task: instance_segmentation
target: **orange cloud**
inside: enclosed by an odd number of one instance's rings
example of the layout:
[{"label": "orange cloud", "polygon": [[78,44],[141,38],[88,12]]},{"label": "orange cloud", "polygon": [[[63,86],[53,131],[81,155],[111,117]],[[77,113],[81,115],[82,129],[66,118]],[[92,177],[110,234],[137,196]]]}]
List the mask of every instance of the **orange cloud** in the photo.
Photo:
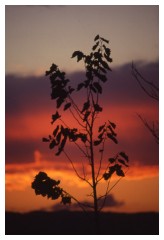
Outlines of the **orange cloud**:
[{"label": "orange cloud", "polygon": [[[87,200],[91,201],[93,200],[87,197],[91,190],[87,184],[87,183],[77,178],[76,174],[73,171],[70,164],[64,160],[60,159],[60,161],[47,161],[37,149],[34,153],[34,162],[18,164],[6,164],[6,206],[7,210],[18,211],[26,211],[35,210],[39,208],[43,208],[47,209],[52,206],[53,202],[44,198],[36,196],[34,192],[31,188],[31,184],[35,176],[39,171],[43,171],[47,173],[50,177],[57,180],[61,180],[61,187],[77,198],[81,201]],[[142,205],[140,202],[139,196],[145,192],[147,192],[152,196],[151,190],[145,189],[143,188],[149,186],[152,180],[158,178],[158,166],[140,166],[135,165],[135,166],[130,167],[125,176],[122,180],[117,186],[114,192],[118,201],[124,201],[128,203],[128,205],[126,204],[117,209],[113,207],[112,210],[117,211],[142,211],[147,209],[146,206],[149,206],[148,210],[154,209],[158,209],[158,202],[154,205],[146,203],[147,199],[142,200]],[[106,190],[106,181],[102,180],[98,186],[98,192],[99,196],[104,194]],[[138,189],[135,194],[137,194],[138,198],[134,200],[130,189],[133,187],[133,182],[135,187],[137,183]],[[119,178],[117,176],[113,175],[111,180],[110,187],[114,185]],[[80,162],[76,162],[75,167],[80,174],[82,174]],[[157,186],[154,186],[152,190],[157,192]],[[157,193],[154,198],[158,198]],[[59,203],[59,201],[55,201],[54,203]],[[89,174],[89,169],[87,169],[87,170]],[[137,200],[137,206],[135,205]],[[91,180],[88,178],[89,182]],[[139,186],[143,186],[140,188]],[[113,188],[112,193],[113,195]]]},{"label": "orange cloud", "polygon": [[[71,164],[65,161],[63,162],[62,160],[54,162],[55,161],[48,161],[43,158],[40,152],[36,150],[34,153],[34,162],[18,164],[6,164],[6,190],[12,191],[13,190],[22,190],[29,186],[30,186],[32,180],[36,174],[40,171],[46,172],[53,178],[62,180],[62,182],[67,182],[66,186],[67,185],[71,186],[72,184],[76,184],[79,188],[87,187],[86,183],[78,178],[72,168]],[[151,178],[157,176],[158,176],[158,166],[145,166],[135,165],[130,167],[126,174],[126,180]],[[76,162],[74,165],[80,175],[83,176],[82,170],[82,166],[80,162]],[[88,179],[91,183],[89,176],[90,170],[88,164],[86,171],[88,174]],[[119,178],[113,175],[112,180],[118,179]]]}]

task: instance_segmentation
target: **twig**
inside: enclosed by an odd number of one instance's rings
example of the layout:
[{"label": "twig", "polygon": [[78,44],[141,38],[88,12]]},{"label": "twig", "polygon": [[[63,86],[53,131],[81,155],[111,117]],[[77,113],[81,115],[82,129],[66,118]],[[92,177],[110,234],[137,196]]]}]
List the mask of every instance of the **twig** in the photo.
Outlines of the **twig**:
[{"label": "twig", "polygon": [[[64,193],[68,195],[76,202],[77,202],[77,203],[82,210],[86,213],[88,214],[89,213],[85,210],[84,205],[84,204],[80,202],[73,196],[64,190],[63,191]],[[87,205],[87,207],[88,207],[88,206]]]},{"label": "twig", "polygon": [[106,137],[104,137],[102,145],[101,154],[100,159],[99,168],[97,173],[96,180],[96,182],[99,176],[102,164],[103,156],[104,152],[105,144]]},{"label": "twig", "polygon": [[81,177],[74,166],[74,165],[72,161],[66,152],[63,150],[63,152],[71,164],[74,171],[78,177],[80,179],[86,182],[92,187],[92,184],[85,178]]},{"label": "twig", "polygon": [[109,180],[107,186],[105,195],[104,195],[100,197],[99,197],[98,201],[99,200],[104,197],[104,201],[103,201],[102,205],[99,210],[100,212],[102,210],[105,204],[108,193],[109,190],[107,189],[109,189],[110,179]]},{"label": "twig", "polygon": [[[73,142],[79,149],[84,155],[84,156],[88,158],[88,156],[84,150],[80,147],[78,143],[74,142]],[[60,117],[60,120],[65,126],[69,128],[69,127]]]},{"label": "twig", "polygon": [[80,122],[76,117],[72,110],[69,108],[69,110],[71,113],[73,117],[78,123],[81,127],[85,129],[85,126],[80,123]]},{"label": "twig", "polygon": [[[144,78],[143,77],[134,66],[132,63],[132,73],[135,78],[137,81],[142,90],[150,97],[158,101],[159,101],[159,97],[158,94],[159,88],[152,83],[154,82],[150,82],[148,81]],[[151,87],[152,93],[149,92],[143,85],[139,79],[139,77],[147,84]]]},{"label": "twig", "polygon": [[152,127],[148,124],[146,120],[141,117],[141,115],[137,114],[138,116],[145,126],[152,134],[155,138],[156,142],[159,143],[159,136],[157,130],[156,128],[155,130],[155,127],[154,122]]}]

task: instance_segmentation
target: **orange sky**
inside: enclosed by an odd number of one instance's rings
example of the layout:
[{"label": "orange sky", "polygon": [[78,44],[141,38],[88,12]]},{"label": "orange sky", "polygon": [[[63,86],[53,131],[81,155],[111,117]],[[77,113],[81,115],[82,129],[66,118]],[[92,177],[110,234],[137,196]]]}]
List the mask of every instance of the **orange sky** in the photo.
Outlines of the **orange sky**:
[{"label": "orange sky", "polygon": [[[44,171],[52,178],[61,180],[61,186],[65,189],[71,194],[80,200],[84,200],[92,201],[87,195],[91,192],[86,183],[76,178],[76,174],[72,172],[70,164],[63,163],[57,162],[56,164],[43,159],[42,154],[38,151],[34,151],[34,162],[30,163],[18,164],[6,164],[6,209],[12,211],[19,211],[23,212],[26,211],[39,209],[44,208],[48,210],[55,202],[46,199],[39,196],[35,196],[34,191],[30,188],[32,180],[36,174],[40,171]],[[126,203],[119,207],[113,207],[109,210],[120,211],[132,212],[143,211],[158,211],[158,167],[156,166],[143,167],[137,166],[132,166],[127,173],[125,178],[121,180],[117,186],[111,192],[115,197],[117,201],[123,201]],[[99,196],[104,193],[106,184],[103,180],[99,189]],[[111,188],[118,179],[119,178],[114,175],[111,182]],[[80,173],[81,164],[78,163],[75,166]]]}]

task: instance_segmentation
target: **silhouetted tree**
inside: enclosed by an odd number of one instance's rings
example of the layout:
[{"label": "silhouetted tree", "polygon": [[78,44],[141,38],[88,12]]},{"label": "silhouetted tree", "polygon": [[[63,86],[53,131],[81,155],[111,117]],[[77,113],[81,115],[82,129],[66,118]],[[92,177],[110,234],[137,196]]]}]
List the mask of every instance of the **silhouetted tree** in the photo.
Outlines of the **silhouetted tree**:
[{"label": "silhouetted tree", "polygon": [[[60,70],[56,64],[52,64],[50,70],[46,71],[46,76],[49,76],[51,84],[51,97],[56,103],[56,111],[52,116],[52,120],[51,124],[55,125],[53,133],[47,137],[43,138],[43,142],[47,142],[49,144],[49,148],[55,151],[56,157],[63,153],[72,166],[72,168],[78,178],[85,182],[92,189],[93,205],[88,205],[80,202],[73,196],[59,186],[60,182],[52,179],[44,172],[40,172],[36,175],[32,185],[32,187],[37,195],[40,194],[54,200],[60,197],[63,204],[70,204],[72,200],[78,203],[81,208],[85,211],[89,208],[93,208],[95,215],[94,221],[95,223],[95,232],[98,233],[99,229],[99,213],[104,206],[107,196],[113,187],[119,182],[121,178],[125,176],[124,168],[128,167],[128,157],[123,151],[119,152],[113,157],[108,157],[105,169],[102,163],[103,162],[105,143],[108,140],[117,144],[116,124],[109,120],[99,126],[96,133],[95,123],[98,116],[103,110],[102,106],[100,106],[100,97],[103,91],[103,85],[108,81],[107,74],[111,69],[108,63],[112,63],[111,51],[107,46],[109,41],[97,35],[94,40],[94,44],[89,55],[85,55],[82,51],[76,51],[72,54],[72,58],[76,58],[78,62],[83,61],[85,68],[85,80],[79,83],[78,84],[76,90],[72,87],[68,78],[66,78],[65,72],[60,71]],[[80,151],[84,157],[81,161],[90,165],[91,171],[91,176],[89,179],[86,173],[86,169],[84,163],[81,172],[77,170],[71,157],[66,150],[65,147],[68,142],[75,145]],[[72,128],[69,127],[69,123],[62,119],[62,111],[69,111],[77,125],[76,127]],[[108,184],[103,196],[98,196],[97,187],[103,179]],[[80,94],[80,91],[83,91],[84,103],[80,106],[78,105],[73,96],[74,91]],[[109,183],[111,178],[114,173],[120,177],[114,186],[109,187]],[[98,155],[95,157],[96,148],[99,153],[99,161],[98,159]],[[99,200],[103,198],[100,206]]]},{"label": "silhouetted tree", "polygon": [[[143,77],[143,75],[137,70],[136,66],[132,63],[132,74],[137,81],[137,82],[141,88],[145,93],[148,96],[154,100],[158,102],[159,102],[159,88],[153,83],[155,82],[149,81]],[[145,119],[139,114],[138,115],[138,116],[142,122],[152,135],[157,143],[159,143],[159,125],[158,121],[153,121],[152,124],[148,123],[149,122]]]}]

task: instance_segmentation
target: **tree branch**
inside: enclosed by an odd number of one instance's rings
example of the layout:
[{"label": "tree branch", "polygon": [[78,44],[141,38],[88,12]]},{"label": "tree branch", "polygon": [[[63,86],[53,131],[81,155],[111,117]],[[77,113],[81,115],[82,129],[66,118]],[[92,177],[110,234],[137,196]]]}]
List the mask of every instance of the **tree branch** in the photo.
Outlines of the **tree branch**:
[{"label": "tree branch", "polygon": [[[150,97],[158,101],[159,101],[159,88],[152,82],[150,82],[143,77],[138,71],[133,64],[132,62],[132,75],[134,76],[142,90]],[[141,80],[146,83],[146,84],[150,86],[152,92],[151,93],[146,89],[148,88],[144,87],[143,82],[142,84]]]},{"label": "tree branch", "polygon": [[141,115],[137,114],[140,119],[148,130],[149,130],[154,137],[157,143],[159,144],[159,137],[158,128],[155,128],[154,122],[153,121],[153,126],[151,127],[146,120],[141,117]]},{"label": "tree branch", "polygon": [[102,164],[103,156],[105,147],[105,143],[106,137],[104,137],[102,144],[101,154],[99,163],[99,167],[96,178],[96,183],[99,176]]},{"label": "tree branch", "polygon": [[73,162],[65,151],[63,149],[63,152],[71,164],[74,171],[78,178],[84,181],[90,185],[92,188],[92,185],[87,179],[80,176],[80,174],[79,174],[74,166]]}]

